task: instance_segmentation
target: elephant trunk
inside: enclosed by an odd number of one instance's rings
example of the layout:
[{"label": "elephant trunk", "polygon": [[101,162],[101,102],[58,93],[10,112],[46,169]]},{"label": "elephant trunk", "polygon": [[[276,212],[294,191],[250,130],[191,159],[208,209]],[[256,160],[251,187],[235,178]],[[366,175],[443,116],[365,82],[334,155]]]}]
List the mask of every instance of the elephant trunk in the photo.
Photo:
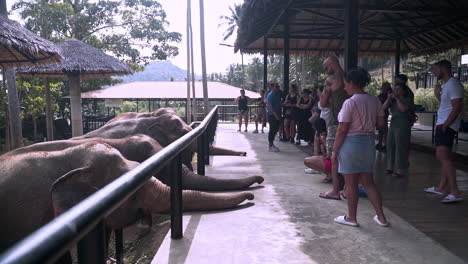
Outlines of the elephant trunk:
[{"label": "elephant trunk", "polygon": [[261,176],[254,176],[242,178],[234,179],[221,179],[208,176],[202,176],[195,173],[183,166],[182,171],[182,177],[183,189],[187,189],[205,191],[218,191],[237,190],[244,189],[249,187],[255,183],[261,184],[265,179]]},{"label": "elephant trunk", "polygon": [[246,200],[254,200],[254,195],[249,192],[245,192],[233,194],[214,194],[187,190],[189,191],[183,191],[183,211],[200,210],[217,210],[233,208],[241,203]]},{"label": "elephant trunk", "polygon": [[[196,191],[187,190],[182,192],[183,200],[183,211],[194,210],[216,210],[233,208],[246,200],[252,200],[255,196],[249,192],[245,192],[233,194],[213,194]],[[155,178],[153,176],[144,187],[143,191],[144,195],[143,200],[143,207],[150,212],[157,213],[169,212],[170,208],[170,188]]]},{"label": "elephant trunk", "polygon": [[223,148],[215,146],[210,146],[209,149],[210,155],[219,155],[238,156],[245,156],[248,154],[245,152],[237,151]]}]

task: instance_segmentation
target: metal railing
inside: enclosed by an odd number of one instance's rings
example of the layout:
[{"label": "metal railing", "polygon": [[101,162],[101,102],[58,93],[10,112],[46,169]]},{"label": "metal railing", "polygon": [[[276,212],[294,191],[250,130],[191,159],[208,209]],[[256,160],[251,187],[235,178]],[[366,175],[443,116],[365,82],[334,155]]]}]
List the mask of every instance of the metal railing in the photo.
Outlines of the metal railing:
[{"label": "metal railing", "polygon": [[[0,256],[0,264],[19,263],[23,264],[52,263],[61,258],[77,243],[77,255],[79,263],[106,263],[106,246],[104,218],[110,214],[129,198],[133,194],[156,172],[169,165],[171,173],[170,187],[171,217],[171,237],[175,239],[182,238],[182,184],[181,173],[182,165],[181,154],[193,141],[198,140],[197,160],[198,164],[198,174],[204,175],[205,165],[209,163],[209,144],[213,142],[218,118],[218,107],[215,107],[196,128],[160,151],[130,171],[126,173],[90,196],[13,246]],[[116,253],[117,263],[123,263],[123,239],[121,230],[116,230]]]}]

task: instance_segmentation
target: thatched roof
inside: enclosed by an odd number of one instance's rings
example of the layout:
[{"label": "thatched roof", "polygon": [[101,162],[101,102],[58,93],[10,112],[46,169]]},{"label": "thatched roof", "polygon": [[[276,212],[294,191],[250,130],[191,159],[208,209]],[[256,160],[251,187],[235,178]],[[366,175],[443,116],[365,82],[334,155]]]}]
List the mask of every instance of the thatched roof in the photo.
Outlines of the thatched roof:
[{"label": "thatched roof", "polygon": [[53,43],[42,38],[27,30],[17,23],[9,19],[4,15],[0,15],[0,66],[4,67],[28,65],[35,63],[42,64],[44,63],[59,62],[61,57],[60,56],[57,49]]},{"label": "thatched roof", "polygon": [[[82,93],[80,98],[87,99],[158,99],[181,100],[186,100],[187,96],[187,82],[132,82],[128,83],[120,84],[103,89]],[[218,82],[208,82],[208,94],[210,100],[225,99],[233,99],[241,95],[240,94],[241,88]],[[203,99],[203,91],[202,82],[195,82],[196,98],[199,99]],[[247,96],[254,98],[260,97],[260,93],[245,90]],[[68,96],[64,98],[70,98]]]},{"label": "thatched roof", "polygon": [[56,44],[63,58],[62,62],[46,65],[22,67],[17,70],[17,74],[21,76],[36,76],[58,78],[65,78],[69,75],[79,74],[81,78],[100,78],[121,75],[125,75],[133,73],[132,69],[124,63],[113,57],[104,53],[103,51],[81,41],[72,38]]},{"label": "thatched roof", "polygon": [[[468,1],[464,0],[436,1],[390,0],[376,1],[372,0],[359,0],[359,55],[394,55],[396,48],[396,40],[400,40],[401,54],[411,53],[420,54],[438,52],[453,48],[468,47]],[[281,54],[284,46],[285,25],[289,25],[290,53],[296,53],[326,55],[344,53],[344,0],[324,0],[314,1],[292,0],[244,0],[235,49],[247,53],[263,52],[264,36],[268,36],[268,53]]]}]

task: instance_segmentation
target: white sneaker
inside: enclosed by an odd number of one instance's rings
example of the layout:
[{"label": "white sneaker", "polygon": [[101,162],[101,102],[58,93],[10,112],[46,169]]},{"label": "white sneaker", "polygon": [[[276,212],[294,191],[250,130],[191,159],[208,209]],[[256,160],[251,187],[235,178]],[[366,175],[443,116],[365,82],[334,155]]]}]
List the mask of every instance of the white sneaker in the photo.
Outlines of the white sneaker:
[{"label": "white sneaker", "polygon": [[307,168],[303,171],[307,174],[319,174],[322,173],[311,168]]},{"label": "white sneaker", "polygon": [[275,146],[270,146],[272,147],[268,147],[268,151],[271,152],[279,152],[280,150]]}]

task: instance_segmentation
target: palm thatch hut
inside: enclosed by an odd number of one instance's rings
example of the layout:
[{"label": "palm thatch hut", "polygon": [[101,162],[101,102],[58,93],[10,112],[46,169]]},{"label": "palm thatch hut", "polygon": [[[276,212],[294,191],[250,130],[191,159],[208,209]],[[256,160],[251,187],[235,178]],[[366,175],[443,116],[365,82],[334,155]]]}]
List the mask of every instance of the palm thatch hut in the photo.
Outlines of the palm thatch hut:
[{"label": "palm thatch hut", "polygon": [[0,64],[1,68],[22,66],[26,64],[41,64],[59,62],[61,58],[57,49],[53,43],[34,34],[21,26],[17,23],[7,18],[6,16],[0,15]]},{"label": "palm thatch hut", "polygon": [[57,49],[54,44],[38,36],[22,27],[17,23],[8,19],[4,1],[1,2],[0,9],[0,65],[3,69],[7,81],[9,116],[11,127],[7,124],[6,126],[7,136],[7,149],[11,148],[8,144],[10,140],[10,130],[11,136],[12,147],[15,148],[22,146],[22,133],[18,95],[17,91],[15,73],[13,67],[25,65],[46,63],[59,62],[61,58]]},{"label": "palm thatch hut", "polygon": [[119,75],[125,75],[133,73],[131,68],[117,59],[104,53],[103,51],[76,39],[72,38],[56,44],[63,58],[62,63],[57,63],[39,66],[23,67],[19,68],[17,72],[19,75],[27,77],[41,77],[64,78],[68,78],[70,85],[71,120],[72,126],[72,136],[79,136],[83,134],[80,88],[80,79],[104,78]]}]

